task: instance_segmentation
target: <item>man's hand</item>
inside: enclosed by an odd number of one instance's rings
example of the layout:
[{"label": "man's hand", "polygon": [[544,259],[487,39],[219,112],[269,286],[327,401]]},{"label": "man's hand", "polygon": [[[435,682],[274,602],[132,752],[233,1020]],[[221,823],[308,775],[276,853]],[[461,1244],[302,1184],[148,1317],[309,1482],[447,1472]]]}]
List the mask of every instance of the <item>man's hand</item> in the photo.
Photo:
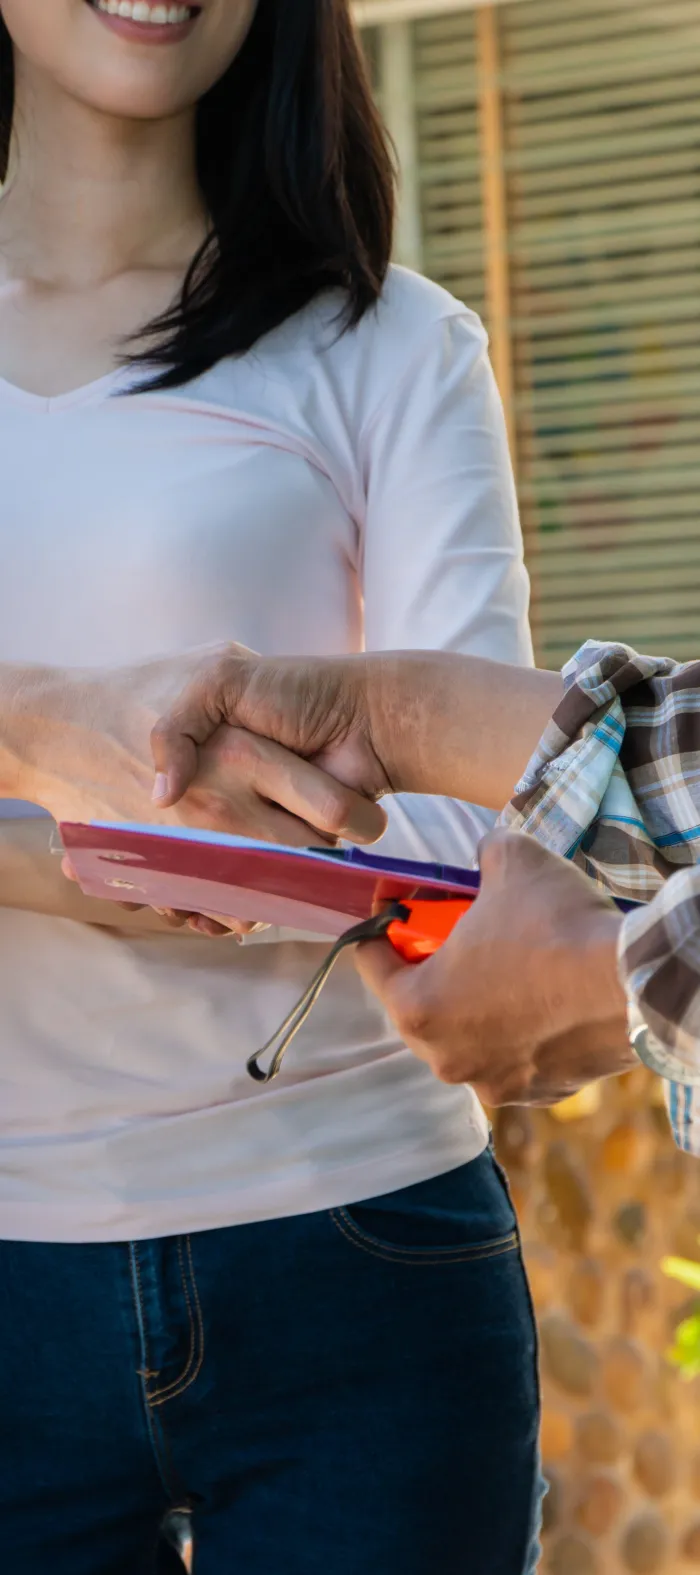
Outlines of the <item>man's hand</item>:
[{"label": "man's hand", "polygon": [[[227,723],[267,738],[329,771],[340,782],[373,801],[393,787],[373,746],[368,684],[371,659],[354,658],[306,659],[265,659],[239,645],[233,644],[202,650],[192,676],[152,729],[151,744],[157,773],[154,800],[162,806],[174,806],[197,776],[202,747]],[[373,826],[382,818],[380,810],[367,811]]]},{"label": "man's hand", "polygon": [[151,736],[157,774],[156,801],[169,808],[176,804],[196,776],[199,750],[221,724],[235,725],[271,739],[321,767],[371,801],[388,792],[426,793],[455,797],[500,810],[511,793],[563,692],[558,675],[450,653],[425,651],[372,653],[338,658],[263,658],[238,645],[225,645],[188,653],[195,666],[181,692],[166,706]]},{"label": "man's hand", "polygon": [[446,1083],[470,1083],[486,1105],[553,1104],[590,1081],[627,1070],[637,1062],[627,1039],[625,998],[616,973],[616,939],[622,916],[582,872],[523,835],[495,831],[481,846],[481,889],[476,902],[435,956],[417,965],[404,964],[386,940],[365,945],[357,951],[357,966],[366,984],[381,999],[406,1043]]},{"label": "man's hand", "polygon": [[247,732],[243,726],[209,728],[206,743],[195,758],[196,778],[172,807],[152,800],[153,770],[149,735],[160,717],[211,668],[211,653],[198,651],[113,670],[79,672],[47,670],[14,699],[11,719],[13,748],[19,761],[16,794],[44,806],[58,820],[128,819],[219,830],[298,845],[346,836],[359,842],[373,842],[384,831],[385,815],[373,802],[268,738]]}]

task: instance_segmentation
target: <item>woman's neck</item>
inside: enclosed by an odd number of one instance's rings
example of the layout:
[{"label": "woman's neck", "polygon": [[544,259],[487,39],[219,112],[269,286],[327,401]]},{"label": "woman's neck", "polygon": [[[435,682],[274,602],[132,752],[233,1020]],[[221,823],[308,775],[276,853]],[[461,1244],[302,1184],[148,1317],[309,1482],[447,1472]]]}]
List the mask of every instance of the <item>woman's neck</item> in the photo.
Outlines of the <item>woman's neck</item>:
[{"label": "woman's neck", "polygon": [[19,276],[49,287],[89,288],[133,269],[183,270],[206,234],[206,216],[196,177],[193,112],[161,121],[125,121],[96,112],[29,71],[17,60],[14,130],[5,192],[0,203],[0,248],[5,276]]}]

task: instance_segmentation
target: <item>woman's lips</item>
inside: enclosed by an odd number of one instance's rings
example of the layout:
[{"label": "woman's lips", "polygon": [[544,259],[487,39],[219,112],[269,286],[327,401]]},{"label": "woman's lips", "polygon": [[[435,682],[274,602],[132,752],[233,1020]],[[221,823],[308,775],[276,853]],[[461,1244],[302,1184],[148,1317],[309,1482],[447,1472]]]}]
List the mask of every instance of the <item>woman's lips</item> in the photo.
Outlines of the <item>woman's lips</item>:
[{"label": "woman's lips", "polygon": [[145,0],[122,0],[117,11],[114,0],[87,0],[98,19],[114,33],[128,40],[151,44],[177,43],[187,37],[194,27],[200,13],[199,8],[168,4],[147,4]]}]

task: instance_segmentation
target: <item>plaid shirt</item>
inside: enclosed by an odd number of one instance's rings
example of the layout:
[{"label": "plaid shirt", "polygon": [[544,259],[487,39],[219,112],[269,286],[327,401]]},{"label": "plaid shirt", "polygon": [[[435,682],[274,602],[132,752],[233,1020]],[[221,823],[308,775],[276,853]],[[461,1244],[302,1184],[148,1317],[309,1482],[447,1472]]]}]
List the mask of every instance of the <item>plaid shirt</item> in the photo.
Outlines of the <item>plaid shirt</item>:
[{"label": "plaid shirt", "polygon": [[505,824],[534,835],[547,847],[574,861],[613,895],[648,905],[625,915],[618,945],[620,975],[635,1016],[652,1031],[643,1056],[666,1080],[668,1106],[676,1139],[683,1149],[700,1155],[700,662],[684,664],[637,654],[628,647],[588,642],[564,669],[566,692],[503,818]]}]

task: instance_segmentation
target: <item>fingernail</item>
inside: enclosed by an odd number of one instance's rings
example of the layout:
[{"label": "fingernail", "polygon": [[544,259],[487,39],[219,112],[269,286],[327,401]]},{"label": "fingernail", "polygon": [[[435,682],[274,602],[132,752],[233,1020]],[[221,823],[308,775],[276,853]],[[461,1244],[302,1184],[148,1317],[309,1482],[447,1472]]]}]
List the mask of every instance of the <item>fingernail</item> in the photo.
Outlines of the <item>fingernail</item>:
[{"label": "fingernail", "polygon": [[167,798],[169,794],[169,783],[167,774],[160,772],[156,774],[152,795],[152,800],[157,803],[161,802]]},{"label": "fingernail", "polygon": [[357,806],[353,811],[350,825],[343,834],[344,838],[360,844],[371,844],[379,840],[386,828],[387,821],[385,812],[377,804],[368,800],[365,804]]}]

